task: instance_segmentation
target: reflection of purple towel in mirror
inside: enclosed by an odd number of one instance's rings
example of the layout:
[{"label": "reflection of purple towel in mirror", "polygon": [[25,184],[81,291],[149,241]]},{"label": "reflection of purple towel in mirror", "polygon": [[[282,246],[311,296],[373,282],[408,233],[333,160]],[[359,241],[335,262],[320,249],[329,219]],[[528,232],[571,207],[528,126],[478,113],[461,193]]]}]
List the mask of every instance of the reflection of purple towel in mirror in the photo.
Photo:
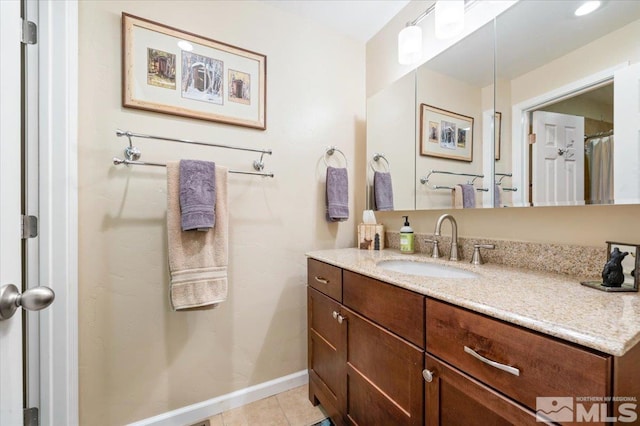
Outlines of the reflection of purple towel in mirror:
[{"label": "reflection of purple towel in mirror", "polygon": [[206,161],[194,160],[181,160],[179,167],[179,183],[181,222],[182,231],[195,230],[207,231],[215,226],[215,201],[216,197],[215,180],[215,163]]},{"label": "reflection of purple towel in mirror", "polygon": [[348,176],[346,168],[336,168],[327,166],[326,184],[327,220],[332,222],[339,221],[345,221],[349,218],[348,197]]},{"label": "reflection of purple towel in mirror", "polygon": [[374,191],[375,209],[381,211],[393,211],[393,193],[391,176],[389,172],[382,172],[374,171]]},{"label": "reflection of purple towel in mirror", "polygon": [[498,208],[502,206],[502,189],[500,185],[495,183],[494,188],[494,207]]},{"label": "reflection of purple towel in mirror", "polygon": [[462,192],[463,208],[475,208],[476,204],[476,194],[475,187],[471,184],[461,184],[457,186],[459,186]]}]

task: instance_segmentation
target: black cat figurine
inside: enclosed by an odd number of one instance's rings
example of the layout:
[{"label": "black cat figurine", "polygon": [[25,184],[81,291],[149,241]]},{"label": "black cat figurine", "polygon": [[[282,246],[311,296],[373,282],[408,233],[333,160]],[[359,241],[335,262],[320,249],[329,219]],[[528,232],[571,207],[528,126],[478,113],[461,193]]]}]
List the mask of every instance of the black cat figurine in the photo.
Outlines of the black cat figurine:
[{"label": "black cat figurine", "polygon": [[621,264],[623,259],[630,253],[626,252],[621,252],[616,246],[611,253],[610,259],[606,263],[602,272],[603,286],[610,287],[620,287],[624,282],[625,278],[623,273],[623,269]]}]

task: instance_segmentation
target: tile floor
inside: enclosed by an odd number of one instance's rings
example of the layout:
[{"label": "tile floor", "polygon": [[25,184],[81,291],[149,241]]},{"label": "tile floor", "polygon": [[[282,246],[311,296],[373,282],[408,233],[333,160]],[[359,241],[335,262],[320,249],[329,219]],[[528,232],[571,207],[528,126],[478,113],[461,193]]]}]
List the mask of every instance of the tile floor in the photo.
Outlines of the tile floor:
[{"label": "tile floor", "polygon": [[308,398],[308,384],[246,405],[223,412],[213,417],[209,418],[211,426],[308,426],[321,421],[327,417],[320,406],[313,407]]}]

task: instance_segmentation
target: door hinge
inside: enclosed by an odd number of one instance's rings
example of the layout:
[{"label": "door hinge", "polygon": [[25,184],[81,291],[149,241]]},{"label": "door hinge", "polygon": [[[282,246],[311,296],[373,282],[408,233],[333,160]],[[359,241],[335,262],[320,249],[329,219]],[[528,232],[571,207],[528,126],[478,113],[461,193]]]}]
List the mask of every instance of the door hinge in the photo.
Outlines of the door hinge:
[{"label": "door hinge", "polygon": [[528,135],[529,140],[529,144],[535,144],[536,142],[536,134],[534,133],[532,133]]},{"label": "door hinge", "polygon": [[23,410],[23,420],[24,426],[39,426],[39,412],[38,408],[34,407],[30,407],[32,408],[27,408]]},{"label": "door hinge", "polygon": [[31,21],[26,20],[22,20],[22,29],[21,42],[24,44],[37,44],[37,24]]},{"label": "door hinge", "polygon": [[21,227],[22,239],[26,239],[33,238],[38,236],[38,218],[35,216],[30,216],[21,215]]}]

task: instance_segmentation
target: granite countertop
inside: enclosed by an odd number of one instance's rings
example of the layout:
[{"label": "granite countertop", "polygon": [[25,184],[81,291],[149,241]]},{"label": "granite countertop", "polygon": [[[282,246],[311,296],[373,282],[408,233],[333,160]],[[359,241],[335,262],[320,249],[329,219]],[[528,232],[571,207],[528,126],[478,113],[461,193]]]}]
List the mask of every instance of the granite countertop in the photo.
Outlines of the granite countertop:
[{"label": "granite countertop", "polygon": [[[394,249],[375,251],[348,248],[316,251],[306,253],[309,257],[437,299],[451,303],[496,318],[616,356],[621,356],[640,341],[640,293],[612,293],[600,291],[580,285],[580,278],[556,274],[532,271],[491,264],[475,265],[465,262],[453,262],[442,259],[433,259],[422,254],[406,255]],[[378,261],[400,259],[437,263],[475,272],[481,277],[475,278],[437,278],[411,275],[385,270],[375,265]]]}]

